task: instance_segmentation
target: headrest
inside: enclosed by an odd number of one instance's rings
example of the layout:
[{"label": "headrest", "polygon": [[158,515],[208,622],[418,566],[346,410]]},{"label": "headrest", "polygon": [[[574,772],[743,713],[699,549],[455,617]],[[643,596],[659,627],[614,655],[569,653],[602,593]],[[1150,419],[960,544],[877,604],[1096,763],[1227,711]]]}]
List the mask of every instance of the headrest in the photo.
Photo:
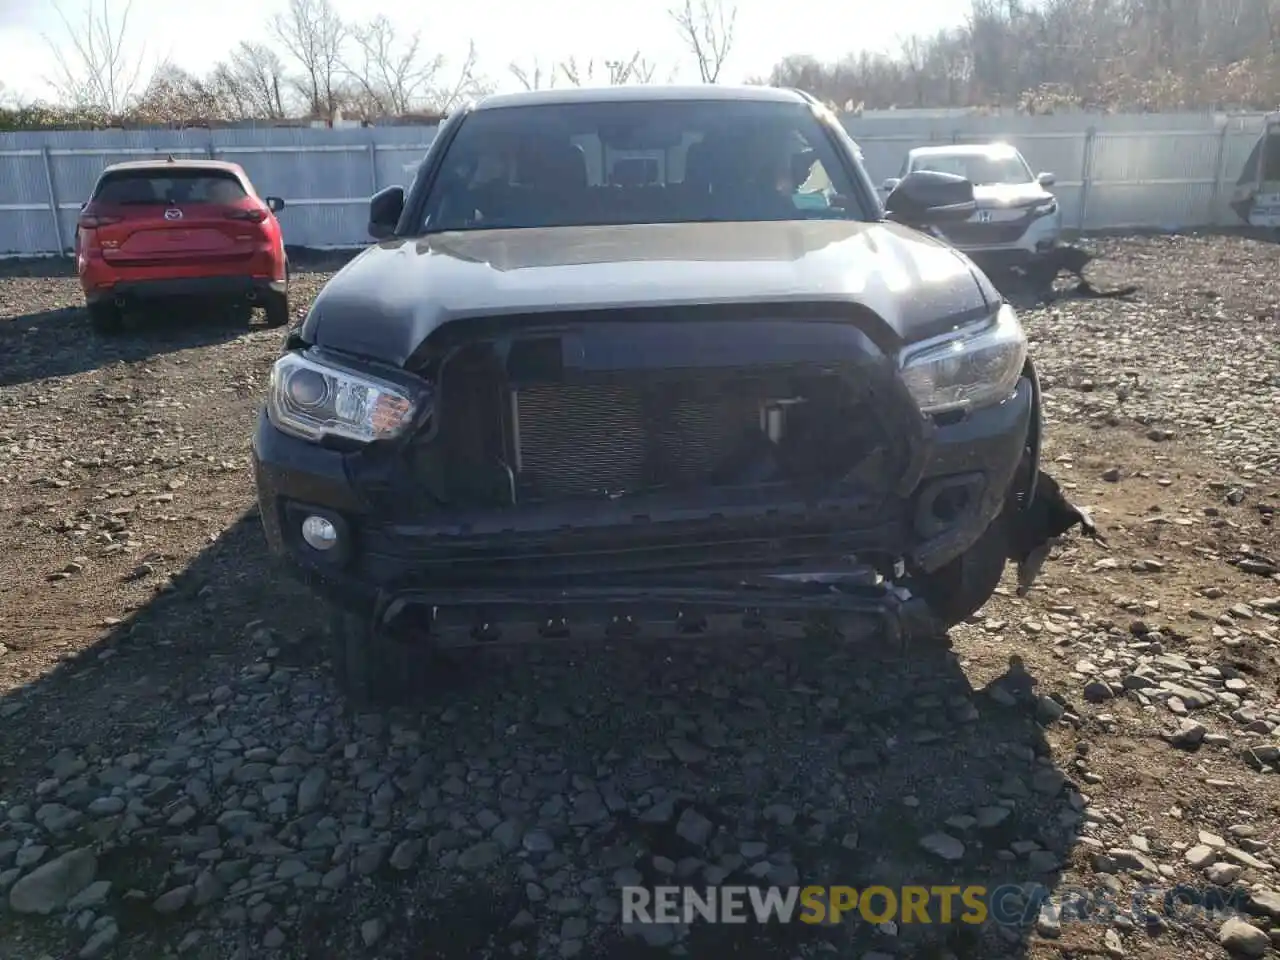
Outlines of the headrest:
[{"label": "headrest", "polygon": [[530,142],[524,146],[519,155],[517,169],[520,182],[527,185],[533,184],[542,187],[573,188],[585,188],[588,182],[585,157],[580,147],[566,141],[547,140]]},{"label": "headrest", "polygon": [[714,169],[714,159],[707,143],[703,142],[691,144],[686,153],[684,183],[690,186],[706,189],[710,185]]},{"label": "headrest", "polygon": [[611,176],[611,181],[615,186],[634,187],[645,186],[651,182],[650,169],[650,161],[642,158],[623,158],[616,161]]}]

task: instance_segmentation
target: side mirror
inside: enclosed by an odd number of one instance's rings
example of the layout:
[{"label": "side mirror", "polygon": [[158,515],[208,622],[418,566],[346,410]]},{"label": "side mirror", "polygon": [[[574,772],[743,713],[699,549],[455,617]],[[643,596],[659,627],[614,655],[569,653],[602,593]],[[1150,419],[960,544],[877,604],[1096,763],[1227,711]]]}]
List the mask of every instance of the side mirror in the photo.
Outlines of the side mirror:
[{"label": "side mirror", "polygon": [[887,194],[892,193],[898,186],[901,182],[901,178],[892,177],[883,181],[882,186],[883,192]]},{"label": "side mirror", "polygon": [[273,196],[263,198],[268,208],[273,214],[278,213],[285,208],[285,201],[281,198]]},{"label": "side mirror", "polygon": [[976,207],[972,183],[966,178],[947,173],[921,170],[910,173],[898,183],[884,203],[886,213],[890,218],[911,226],[921,226],[966,220],[974,214]]},{"label": "side mirror", "polygon": [[383,188],[370,199],[368,232],[374,240],[383,240],[392,236],[403,212],[405,201],[405,191],[402,186],[396,185]]},{"label": "side mirror", "polygon": [[1037,177],[1037,182],[1043,187],[1048,188],[1053,186],[1056,182],[1056,178],[1053,173],[1045,172],[1040,172]]}]

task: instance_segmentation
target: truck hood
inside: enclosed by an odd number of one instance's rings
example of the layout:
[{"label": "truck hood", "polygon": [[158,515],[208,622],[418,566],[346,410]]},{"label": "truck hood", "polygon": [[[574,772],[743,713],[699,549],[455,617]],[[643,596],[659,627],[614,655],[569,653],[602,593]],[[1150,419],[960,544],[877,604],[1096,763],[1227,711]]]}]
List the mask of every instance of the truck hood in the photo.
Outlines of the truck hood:
[{"label": "truck hood", "polygon": [[668,224],[458,231],[382,242],[365,250],[337,273],[319,294],[300,332],[306,342],[402,367],[425,340],[446,323],[467,318],[550,312],[727,303],[809,302],[858,303],[878,315],[898,342],[907,343],[934,335],[989,311],[999,294],[967,258],[939,241],[897,224],[839,221],[789,221],[785,222]]},{"label": "truck hood", "polygon": [[979,208],[992,209],[1029,206],[1047,202],[1054,197],[1037,182],[1020,184],[993,184],[974,187],[974,198]]}]

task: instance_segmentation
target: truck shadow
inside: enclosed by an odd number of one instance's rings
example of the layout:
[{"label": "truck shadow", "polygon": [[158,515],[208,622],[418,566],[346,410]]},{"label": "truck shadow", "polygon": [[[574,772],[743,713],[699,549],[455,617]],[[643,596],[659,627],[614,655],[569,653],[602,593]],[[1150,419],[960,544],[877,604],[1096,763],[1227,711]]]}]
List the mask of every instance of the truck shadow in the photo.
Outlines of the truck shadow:
[{"label": "truck shadow", "polygon": [[[468,960],[480,955],[544,955],[558,937],[562,956],[626,958],[666,956],[675,941],[697,957],[789,958],[818,948],[854,958],[875,950],[921,958],[1011,958],[1025,956],[1042,897],[1055,891],[1078,838],[1084,800],[1050,757],[1028,675],[1017,666],[984,689],[974,690],[954,656],[942,650],[898,651],[832,642],[563,647],[479,653],[409,709],[354,716],[337,698],[324,667],[323,629],[312,598],[273,572],[256,517],[250,511],[193,560],[165,593],[46,674],[1,699],[0,792],[11,801],[0,839],[100,850],[97,878],[113,884],[99,912],[119,923],[122,956],[160,956],[195,928],[216,927],[255,950],[272,926],[283,926],[298,957],[344,959],[362,951],[361,920],[376,916],[386,923],[377,951],[384,958]],[[621,926],[619,885],[888,887],[835,925],[802,922]],[[948,918],[938,896],[909,924],[886,912],[885,892],[899,898],[903,887],[976,886],[1001,893],[1001,915],[977,924],[956,895]],[[11,916],[0,953],[17,956],[36,943],[56,954],[75,953],[91,933],[60,922]],[[153,899],[183,884],[205,892],[170,914],[156,911]],[[126,801],[124,810],[93,802],[109,795]],[[3,642],[19,649],[35,640],[15,634]]]}]

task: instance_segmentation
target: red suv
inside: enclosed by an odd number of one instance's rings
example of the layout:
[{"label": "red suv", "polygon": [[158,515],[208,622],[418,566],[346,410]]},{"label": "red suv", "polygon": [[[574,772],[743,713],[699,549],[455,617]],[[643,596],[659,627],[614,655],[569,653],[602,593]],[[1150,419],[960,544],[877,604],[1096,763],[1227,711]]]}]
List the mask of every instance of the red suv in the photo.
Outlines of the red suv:
[{"label": "red suv", "polygon": [[77,268],[93,326],[104,333],[119,329],[126,306],[175,297],[228,298],[264,307],[267,324],[280,327],[289,321],[287,267],[281,227],[275,215],[285,204],[277,197],[259,198],[243,169],[238,164],[209,160],[175,160],[171,157],[166,160],[127,162],[105,168],[79,218],[75,245]]}]

